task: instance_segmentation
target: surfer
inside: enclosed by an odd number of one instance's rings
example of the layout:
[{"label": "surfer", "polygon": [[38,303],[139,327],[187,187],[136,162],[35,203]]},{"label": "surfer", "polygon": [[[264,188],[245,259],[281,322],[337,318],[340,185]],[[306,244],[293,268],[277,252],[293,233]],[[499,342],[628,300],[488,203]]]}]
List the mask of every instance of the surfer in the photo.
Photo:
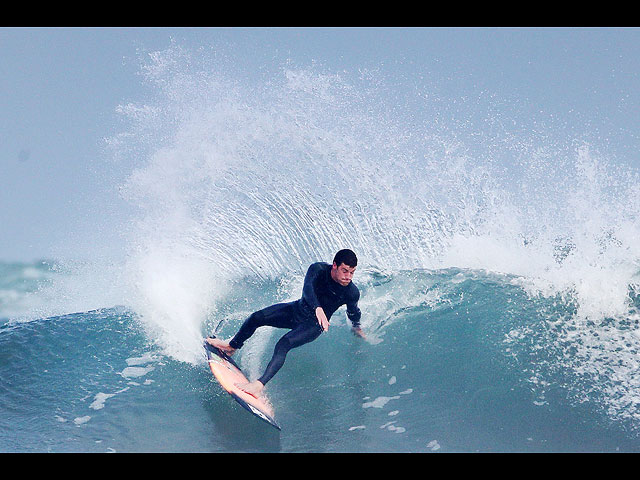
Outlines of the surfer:
[{"label": "surfer", "polygon": [[329,328],[329,319],[340,306],[346,305],[347,316],[351,322],[353,334],[365,339],[365,335],[360,326],[361,312],[357,305],[360,295],[358,288],[351,282],[357,265],[357,258],[354,252],[348,249],[343,249],[336,253],[332,265],[322,262],[314,263],[309,267],[304,280],[302,296],[298,301],[277,304],[255,312],[247,318],[236,334],[229,342],[216,338],[206,338],[208,343],[232,356],[255,331],[258,327],[265,326],[291,329],[276,343],[273,355],[263,375],[255,381],[237,386],[251,395],[258,396],[266,384],[283,365],[288,351],[314,340]]}]

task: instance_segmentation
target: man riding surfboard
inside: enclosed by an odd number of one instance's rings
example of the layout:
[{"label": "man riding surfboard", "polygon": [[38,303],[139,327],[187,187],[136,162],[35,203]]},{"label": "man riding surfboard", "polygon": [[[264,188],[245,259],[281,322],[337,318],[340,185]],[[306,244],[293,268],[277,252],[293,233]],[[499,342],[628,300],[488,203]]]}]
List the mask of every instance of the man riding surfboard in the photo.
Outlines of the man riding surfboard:
[{"label": "man riding surfboard", "polygon": [[332,265],[321,262],[314,263],[309,267],[305,277],[301,299],[297,301],[277,304],[255,312],[247,318],[234,337],[229,342],[214,337],[205,339],[209,344],[220,349],[229,355],[233,355],[255,331],[258,327],[265,326],[291,329],[276,343],[273,355],[263,375],[255,381],[237,386],[251,395],[258,396],[266,384],[278,371],[282,366],[289,350],[313,341],[329,328],[329,320],[333,313],[342,305],[347,305],[347,316],[352,324],[352,332],[362,338],[366,338],[360,326],[361,311],[358,307],[360,292],[352,281],[357,265],[357,258],[354,252],[348,249],[343,249],[336,253]]}]

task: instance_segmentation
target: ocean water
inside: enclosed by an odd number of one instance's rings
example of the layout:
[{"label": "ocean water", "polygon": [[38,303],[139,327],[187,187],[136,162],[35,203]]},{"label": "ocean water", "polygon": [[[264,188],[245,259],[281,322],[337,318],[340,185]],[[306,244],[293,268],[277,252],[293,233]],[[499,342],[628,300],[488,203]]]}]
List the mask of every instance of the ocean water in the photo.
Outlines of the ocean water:
[{"label": "ocean water", "polygon": [[[288,65],[262,76],[241,75],[224,59],[175,47],[146,56],[141,73],[154,95],[118,107],[124,131],[105,140],[113,165],[127,172],[116,193],[132,207],[132,213],[117,226],[123,255],[108,257],[95,244],[96,256],[0,263],[0,452],[635,452],[640,450],[640,289],[640,190],[637,170],[554,124],[512,128],[478,99],[468,105],[468,123],[446,121],[456,113],[420,90],[401,96],[373,72],[348,73]],[[365,341],[352,335],[343,308],[334,314],[329,331],[312,343],[294,350],[267,389],[281,432],[244,411],[211,378],[201,340],[210,333],[229,338],[253,310],[299,297],[306,267],[314,261],[329,261],[339,248],[353,248],[361,259],[354,280],[360,289]],[[282,331],[261,328],[236,357],[250,379],[260,376]]]}]

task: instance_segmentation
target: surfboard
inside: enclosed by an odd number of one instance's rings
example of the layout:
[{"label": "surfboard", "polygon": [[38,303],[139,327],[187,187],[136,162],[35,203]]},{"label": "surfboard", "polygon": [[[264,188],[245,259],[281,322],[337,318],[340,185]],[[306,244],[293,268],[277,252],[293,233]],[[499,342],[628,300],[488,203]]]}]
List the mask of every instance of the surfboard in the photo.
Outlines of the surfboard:
[{"label": "surfboard", "polygon": [[[256,397],[242,390],[235,385],[238,383],[250,383],[239,367],[225,352],[211,345],[205,341],[204,345],[210,369],[216,379],[225,391],[235,400],[247,410],[251,413],[281,431],[281,429],[274,419],[274,413],[273,408],[265,396]],[[214,335],[209,338],[215,338]]]}]

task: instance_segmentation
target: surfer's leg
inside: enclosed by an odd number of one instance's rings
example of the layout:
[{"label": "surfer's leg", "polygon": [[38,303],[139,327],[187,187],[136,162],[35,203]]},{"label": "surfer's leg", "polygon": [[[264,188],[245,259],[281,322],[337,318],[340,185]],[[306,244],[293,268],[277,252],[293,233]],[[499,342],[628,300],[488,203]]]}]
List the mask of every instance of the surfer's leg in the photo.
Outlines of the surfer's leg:
[{"label": "surfer's leg", "polygon": [[245,341],[253,335],[258,327],[264,326],[268,326],[280,328],[293,328],[294,310],[294,302],[290,302],[273,305],[264,309],[255,312],[247,318],[237,333],[228,344],[234,349],[238,349],[242,347]]},{"label": "surfer's leg", "polygon": [[317,323],[309,322],[299,324],[293,329],[286,334],[276,343],[273,356],[264,373],[258,380],[264,385],[277,373],[284,363],[288,352],[292,349],[315,340],[323,332]]}]

